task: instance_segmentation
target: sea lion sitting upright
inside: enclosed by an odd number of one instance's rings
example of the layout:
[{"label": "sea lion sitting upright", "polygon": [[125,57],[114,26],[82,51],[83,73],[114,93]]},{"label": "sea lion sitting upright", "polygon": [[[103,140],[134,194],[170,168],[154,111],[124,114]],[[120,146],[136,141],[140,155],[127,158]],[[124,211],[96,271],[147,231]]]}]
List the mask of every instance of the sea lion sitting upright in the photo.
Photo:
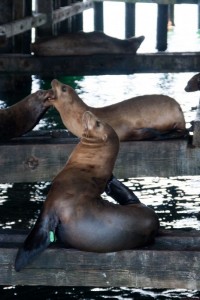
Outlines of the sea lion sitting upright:
[{"label": "sea lion sitting upright", "polygon": [[82,138],[71,154],[67,163],[61,172],[54,179],[49,193],[34,227],[19,250],[16,257],[15,266],[16,271],[18,271],[27,265],[35,256],[43,251],[50,243],[50,237],[56,235],[59,240],[67,247],[72,247],[83,251],[102,252],[110,252],[131,249],[141,246],[153,241],[159,226],[158,218],[154,211],[143,204],[135,197],[128,196],[122,192],[120,201],[122,205],[112,203],[101,198],[101,196],[107,185],[107,192],[114,198],[119,196],[114,180],[110,179],[118,152],[119,148],[119,139],[112,127],[96,118],[91,112],[85,112],[82,118],[82,128],[84,128]]},{"label": "sea lion sitting upright", "polygon": [[67,129],[80,138],[82,131],[82,126],[81,121],[83,113],[88,110],[94,113],[97,117],[111,125],[119,136],[120,141],[134,140],[157,139],[179,138],[186,135],[187,131],[185,127],[185,121],[183,113],[180,106],[173,98],[163,95],[147,95],[135,97],[115,104],[99,108],[91,107],[84,103],[83,101],[71,87],[62,83],[55,79],[51,83],[53,89],[54,97],[49,99],[49,101],[59,112],[63,122]]},{"label": "sea lion sitting upright", "polygon": [[0,109],[0,142],[6,141],[12,138],[18,137],[26,133],[32,129],[39,121],[47,110],[49,105],[45,103],[50,95],[51,91],[42,90],[38,90],[38,91],[29,95],[22,100],[13,105],[9,107],[4,109]]},{"label": "sea lion sitting upright", "polygon": [[188,81],[186,86],[185,89],[186,92],[194,92],[200,90],[200,73],[199,73],[197,74],[196,74],[190,78],[190,80]]},{"label": "sea lion sitting upright", "polygon": [[109,53],[116,54],[135,54],[138,49],[143,41],[145,36],[133,37],[126,39],[120,39],[106,35],[105,33],[97,31],[93,32],[79,32],[69,33],[55,37],[46,38],[37,40],[36,42],[32,44],[31,49],[35,55],[44,56],[54,56],[77,55],[107,54]]}]

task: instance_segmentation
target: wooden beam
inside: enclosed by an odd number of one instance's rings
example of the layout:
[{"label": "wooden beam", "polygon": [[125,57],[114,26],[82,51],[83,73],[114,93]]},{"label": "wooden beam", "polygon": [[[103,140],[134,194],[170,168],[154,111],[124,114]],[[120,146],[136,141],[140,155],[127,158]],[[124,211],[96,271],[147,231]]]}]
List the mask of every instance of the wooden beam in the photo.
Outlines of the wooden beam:
[{"label": "wooden beam", "polygon": [[69,76],[96,75],[122,74],[145,73],[181,72],[199,72],[200,60],[200,52],[181,53],[173,52],[171,53],[158,53],[132,54],[101,54],[95,55],[51,57],[38,57],[30,55],[26,55],[4,54],[0,55],[0,72],[4,75],[10,73],[22,73],[31,75],[35,74],[39,74],[42,76],[51,76],[51,78],[61,75]]},{"label": "wooden beam", "polygon": [[200,147],[200,102],[197,110],[197,113],[195,121],[193,123],[194,130],[193,141],[193,145],[197,147]]},{"label": "wooden beam", "polygon": [[155,288],[176,288],[196,290],[200,290],[200,249],[199,245],[200,241],[200,235],[199,231],[195,232],[171,231],[160,232],[153,245],[135,250],[122,251],[109,253],[100,253],[86,252],[73,249],[66,249],[62,248],[57,244],[53,245],[47,249],[40,255],[29,265],[19,273],[15,272],[13,265],[18,247],[24,239],[26,235],[13,234],[0,234],[0,285],[24,285],[79,286],[103,286],[107,287],[114,286],[126,286],[138,288],[150,287]]},{"label": "wooden beam", "polygon": [[198,4],[198,0],[95,0],[93,1],[98,2],[111,1],[118,2],[135,3],[152,3],[162,5],[162,4],[166,5],[171,4]]},{"label": "wooden beam", "polygon": [[13,36],[27,31],[32,29],[32,27],[37,27],[42,25],[46,23],[46,16],[45,14],[37,13],[39,14],[34,14],[34,16],[28,17],[26,17],[22,19],[7,23],[0,26],[0,33],[1,37],[3,35],[7,38],[9,38]]},{"label": "wooden beam", "polygon": [[83,12],[85,10],[91,8],[93,8],[93,1],[89,0],[88,0],[84,2],[78,2],[69,6],[61,7],[58,9],[53,11],[53,24],[55,24],[62,21],[66,20],[68,18]]},{"label": "wooden beam", "polygon": [[[45,136],[38,137],[29,137],[16,139],[9,143],[5,144],[0,144],[0,173],[1,183],[14,182],[24,182],[51,181],[64,166],[68,158],[78,141],[78,138],[56,137],[56,133],[50,133],[49,137]],[[129,142],[122,142],[115,166],[114,173],[117,178],[143,177],[148,176],[164,177],[175,176],[191,176],[200,174],[200,148],[196,148],[188,144],[188,140],[169,140],[167,141],[151,141]]]}]

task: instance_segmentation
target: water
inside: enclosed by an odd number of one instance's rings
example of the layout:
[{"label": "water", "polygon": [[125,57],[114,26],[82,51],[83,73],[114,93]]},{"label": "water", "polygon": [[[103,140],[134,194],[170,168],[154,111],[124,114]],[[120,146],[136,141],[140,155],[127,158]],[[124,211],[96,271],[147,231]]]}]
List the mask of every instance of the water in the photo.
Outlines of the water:
[{"label": "water", "polygon": [[[58,79],[73,86],[87,104],[95,106],[101,106],[117,102],[130,97],[150,93],[162,93],[173,97],[180,103],[185,115],[188,128],[191,121],[195,119],[196,111],[199,100],[199,93],[187,94],[184,90],[187,81],[194,73],[183,73],[142,74],[106,76],[62,77]],[[144,203],[154,208],[159,217],[162,228],[172,229],[177,228],[185,229],[187,228],[200,229],[200,216],[199,212],[200,200],[200,191],[199,186],[200,176],[187,176],[189,177],[153,178],[152,177],[120,179],[129,186]],[[200,299],[200,291],[177,290],[159,290],[124,288],[95,288],[43,287],[0,287],[0,294],[1,299],[74,299],[149,299]],[[50,182],[39,182],[30,183],[14,183],[0,184],[0,229],[29,229],[34,224],[50,186]],[[175,5],[175,21],[176,27],[168,33],[168,51],[198,51],[200,42],[197,27],[197,7],[193,5]],[[136,35],[145,35],[145,39],[138,52],[155,52],[156,38],[156,18],[157,6],[153,4],[137,4]],[[124,24],[123,20],[124,8],[123,3],[105,3],[105,33],[124,39]],[[64,128],[56,111],[51,108],[35,129],[49,129]],[[22,91],[24,95],[0,95],[0,108],[8,106],[24,97],[28,92]],[[50,82],[33,76],[31,93],[40,88],[46,88],[50,87]],[[93,30],[92,24],[86,20],[91,20],[92,10],[88,10],[85,14],[85,31]],[[106,195],[102,196],[109,199]]]}]

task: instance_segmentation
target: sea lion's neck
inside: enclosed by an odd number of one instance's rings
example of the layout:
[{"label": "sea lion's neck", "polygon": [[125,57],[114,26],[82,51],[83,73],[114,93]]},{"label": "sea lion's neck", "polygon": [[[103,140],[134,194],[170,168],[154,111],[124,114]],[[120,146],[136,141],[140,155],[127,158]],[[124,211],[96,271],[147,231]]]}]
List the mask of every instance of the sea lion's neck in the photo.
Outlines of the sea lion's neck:
[{"label": "sea lion's neck", "polygon": [[63,101],[61,105],[56,106],[56,107],[60,114],[63,123],[67,129],[75,135],[79,137],[81,137],[83,132],[82,123],[82,117],[84,112],[88,110],[89,110],[89,106],[86,105],[82,100],[82,99],[77,96],[77,97],[70,102],[70,103],[67,101]]},{"label": "sea lion's neck", "polygon": [[76,165],[77,166],[83,170],[85,165],[86,167],[87,165],[87,170],[90,170],[91,176],[93,176],[99,178],[104,178],[109,179],[112,173],[116,158],[117,157],[118,149],[112,149],[114,148],[110,145],[106,145],[103,143],[83,144],[85,143],[80,142],[75,148],[70,157],[67,163],[67,167],[73,166],[73,169]]}]

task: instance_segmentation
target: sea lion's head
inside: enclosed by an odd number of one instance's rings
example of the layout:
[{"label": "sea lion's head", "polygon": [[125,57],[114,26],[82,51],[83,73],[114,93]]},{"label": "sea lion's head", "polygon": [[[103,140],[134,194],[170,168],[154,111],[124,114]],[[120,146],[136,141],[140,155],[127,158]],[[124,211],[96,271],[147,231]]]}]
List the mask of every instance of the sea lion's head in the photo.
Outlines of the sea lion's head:
[{"label": "sea lion's head", "polygon": [[37,102],[38,105],[42,107],[46,108],[51,105],[50,104],[48,100],[51,97],[53,97],[53,91],[51,89],[47,90],[44,90],[40,89],[38,90],[34,93],[33,93],[27,97],[27,101],[28,99],[29,103],[31,103],[35,104]]},{"label": "sea lion's head", "polygon": [[200,73],[199,73],[195,75],[188,81],[186,86],[185,89],[186,92],[194,92],[200,90]]},{"label": "sea lion's head", "polygon": [[83,134],[82,135],[82,142],[91,143],[109,143],[109,142],[117,144],[117,148],[119,148],[119,139],[116,133],[112,127],[95,116],[92,112],[88,111],[85,111],[82,117]]},{"label": "sea lion's head", "polygon": [[75,98],[78,98],[78,96],[71,86],[62,83],[56,79],[53,79],[51,83],[52,89],[48,99],[48,104],[51,105],[55,106],[57,108],[61,107],[64,104],[69,104],[71,105],[74,101]]}]

